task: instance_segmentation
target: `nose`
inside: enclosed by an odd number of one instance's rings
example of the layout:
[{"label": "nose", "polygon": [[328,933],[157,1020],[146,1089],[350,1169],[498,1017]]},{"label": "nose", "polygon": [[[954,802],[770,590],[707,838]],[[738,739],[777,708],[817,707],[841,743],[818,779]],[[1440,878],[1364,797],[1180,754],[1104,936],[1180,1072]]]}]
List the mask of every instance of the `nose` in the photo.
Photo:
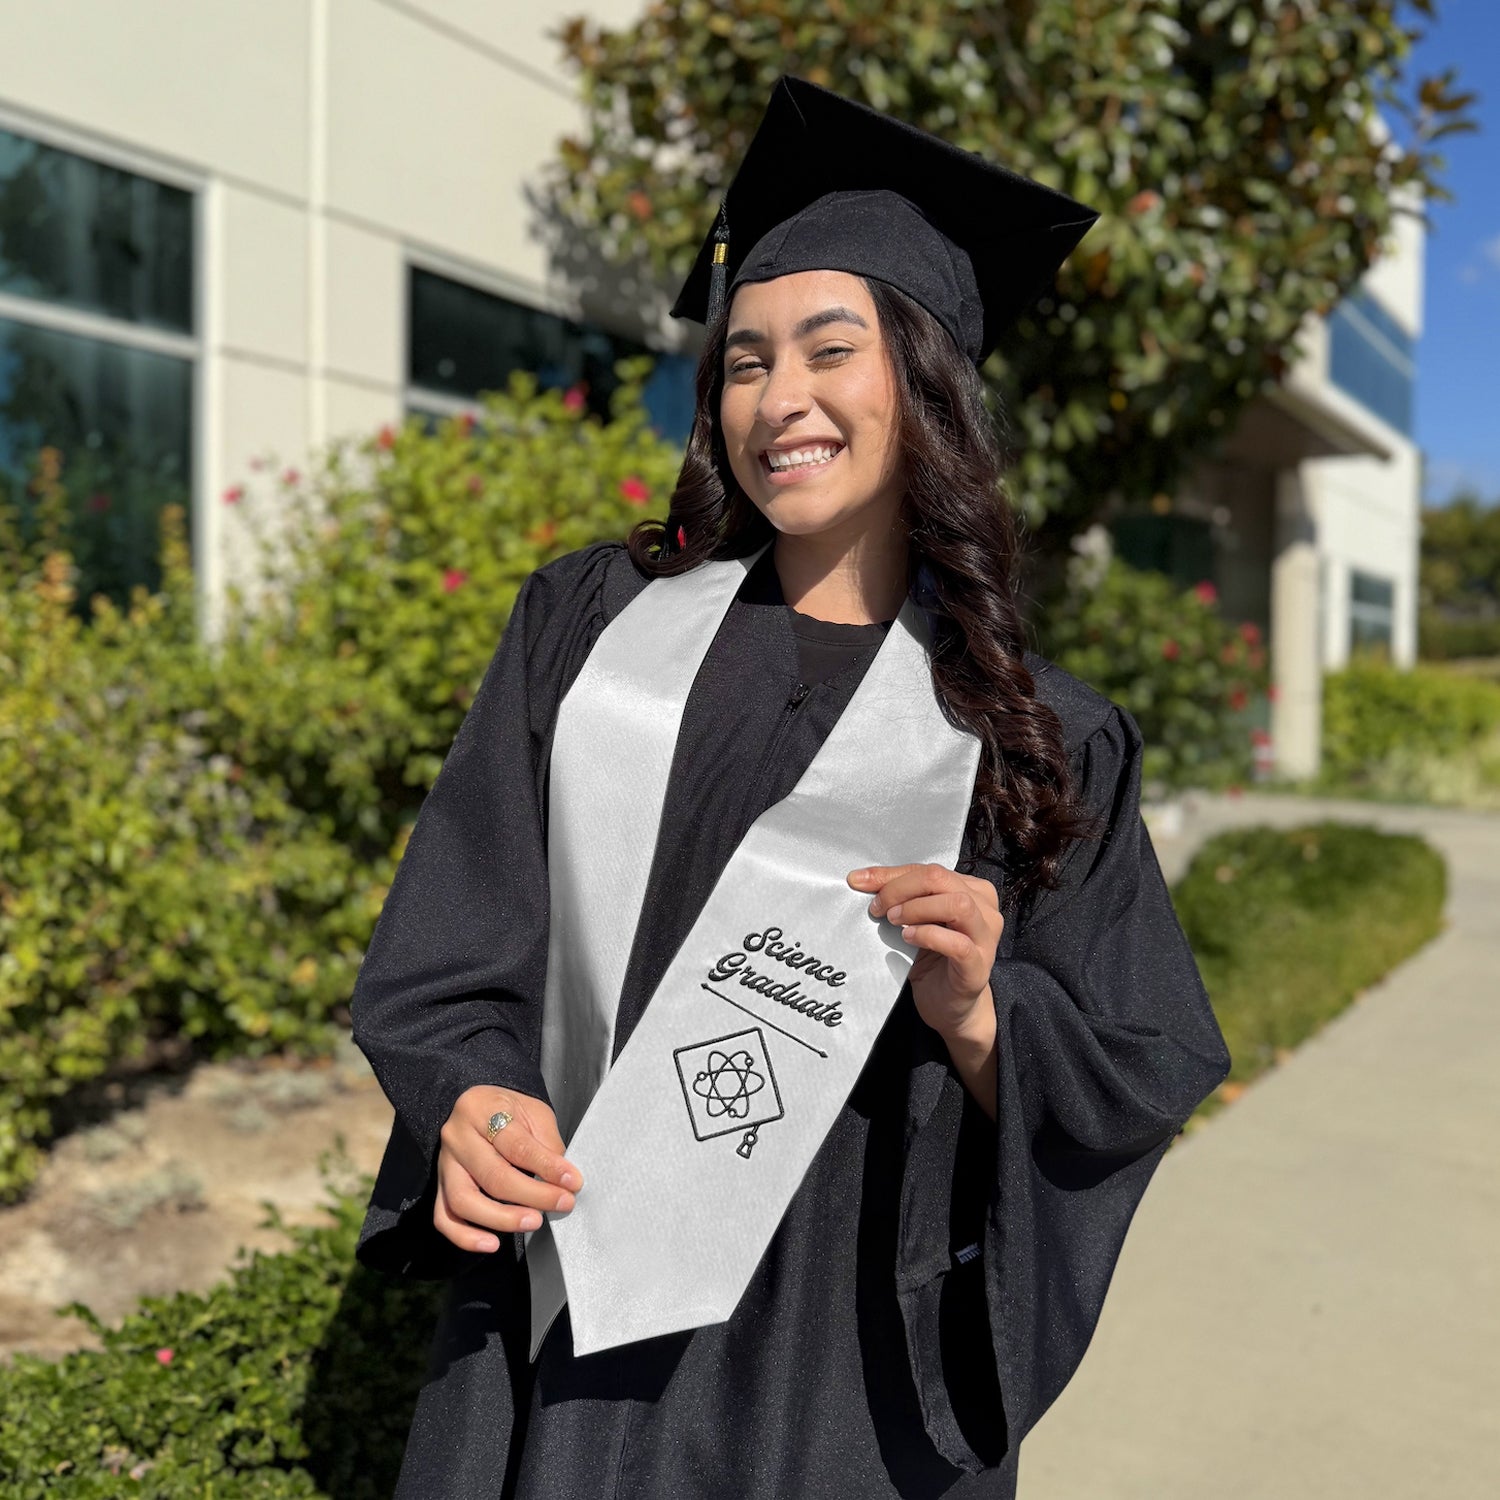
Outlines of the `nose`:
[{"label": "nose", "polygon": [[761,421],[772,428],[784,426],[806,415],[812,403],[805,381],[805,371],[801,369],[799,361],[783,360],[773,366],[762,387],[756,413]]}]

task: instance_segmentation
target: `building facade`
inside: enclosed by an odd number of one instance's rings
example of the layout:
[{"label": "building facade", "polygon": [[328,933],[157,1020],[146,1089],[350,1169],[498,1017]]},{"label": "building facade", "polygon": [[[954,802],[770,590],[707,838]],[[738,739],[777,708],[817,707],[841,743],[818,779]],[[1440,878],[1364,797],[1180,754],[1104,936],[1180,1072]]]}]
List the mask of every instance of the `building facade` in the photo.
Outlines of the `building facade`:
[{"label": "building facade", "polygon": [[[184,504],[207,629],[247,549],[240,509],[224,498],[276,480],[265,464],[300,469],[329,442],[417,414],[458,411],[520,367],[555,385],[582,382],[602,409],[617,356],[649,348],[663,356],[648,397],[663,431],[683,436],[690,409],[689,371],[656,291],[559,272],[558,239],[536,190],[559,138],[582,123],[554,30],[578,5],[542,0],[261,0],[245,5],[159,0],[145,8],[101,0],[0,0],[0,484],[24,484],[26,463],[43,441],[59,448],[79,512],[81,585],[115,591],[153,578],[158,507],[169,499]],[[1254,405],[1222,451],[1196,466],[1157,529],[1120,517],[1120,538],[1154,565],[1216,580],[1227,612],[1269,631],[1277,690],[1271,720],[1281,766],[1295,773],[1316,766],[1320,677],[1362,642],[1384,641],[1400,663],[1414,655],[1419,457],[1411,438],[1412,353],[1421,315],[1421,233],[1409,221],[1355,298],[1308,330],[1306,353],[1279,393]],[[590,0],[587,10],[606,24],[630,20],[640,0]]]}]

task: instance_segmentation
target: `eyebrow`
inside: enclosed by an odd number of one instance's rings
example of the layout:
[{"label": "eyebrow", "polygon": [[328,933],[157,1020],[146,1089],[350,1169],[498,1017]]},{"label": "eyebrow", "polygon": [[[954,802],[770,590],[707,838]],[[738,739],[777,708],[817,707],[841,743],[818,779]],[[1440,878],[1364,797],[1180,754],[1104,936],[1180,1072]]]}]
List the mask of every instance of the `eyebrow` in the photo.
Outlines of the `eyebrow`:
[{"label": "eyebrow", "polygon": [[[803,319],[792,329],[792,337],[800,339],[825,326],[835,323],[849,323],[868,330],[869,324],[852,309],[842,306],[833,306]],[[767,342],[767,335],[757,330],[746,328],[740,328],[730,333],[726,339],[726,349],[737,345],[762,343]]]}]

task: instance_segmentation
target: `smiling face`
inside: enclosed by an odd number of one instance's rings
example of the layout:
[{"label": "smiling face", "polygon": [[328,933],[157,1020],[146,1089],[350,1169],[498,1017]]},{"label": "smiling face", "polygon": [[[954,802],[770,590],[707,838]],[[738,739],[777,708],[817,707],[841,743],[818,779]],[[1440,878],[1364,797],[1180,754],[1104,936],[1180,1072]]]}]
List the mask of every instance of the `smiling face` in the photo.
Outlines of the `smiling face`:
[{"label": "smiling face", "polygon": [[896,385],[871,296],[860,277],[840,272],[810,270],[740,287],[734,295],[728,319],[720,416],[730,467],[742,491],[783,535],[821,534],[850,539],[873,528],[888,529],[895,522],[904,492]]}]

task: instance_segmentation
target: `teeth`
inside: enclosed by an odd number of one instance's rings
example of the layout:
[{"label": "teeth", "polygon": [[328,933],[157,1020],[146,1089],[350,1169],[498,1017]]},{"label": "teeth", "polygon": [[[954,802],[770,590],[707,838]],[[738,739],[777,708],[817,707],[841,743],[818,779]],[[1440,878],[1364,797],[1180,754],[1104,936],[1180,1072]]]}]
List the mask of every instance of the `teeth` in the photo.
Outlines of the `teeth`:
[{"label": "teeth", "polygon": [[797,450],[767,451],[767,461],[774,470],[781,470],[827,462],[840,450],[841,445],[820,445]]}]

